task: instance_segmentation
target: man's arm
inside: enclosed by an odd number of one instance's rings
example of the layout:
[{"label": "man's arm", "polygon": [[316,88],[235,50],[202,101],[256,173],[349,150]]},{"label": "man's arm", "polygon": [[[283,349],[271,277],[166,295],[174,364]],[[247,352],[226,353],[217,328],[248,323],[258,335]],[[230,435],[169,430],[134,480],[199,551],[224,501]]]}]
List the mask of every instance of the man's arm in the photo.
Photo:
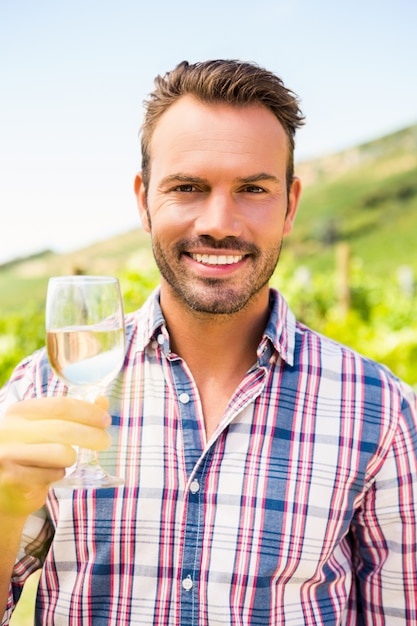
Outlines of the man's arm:
[{"label": "man's arm", "polygon": [[22,533],[27,516],[44,506],[50,485],[65,475],[65,468],[73,464],[76,456],[73,446],[81,446],[97,450],[105,450],[110,444],[110,438],[105,429],[110,425],[110,417],[106,411],[108,402],[103,398],[98,399],[95,405],[72,398],[62,397],[27,400],[10,405],[0,423],[0,553],[2,557],[0,563],[0,616],[6,611],[13,567],[18,553]]}]

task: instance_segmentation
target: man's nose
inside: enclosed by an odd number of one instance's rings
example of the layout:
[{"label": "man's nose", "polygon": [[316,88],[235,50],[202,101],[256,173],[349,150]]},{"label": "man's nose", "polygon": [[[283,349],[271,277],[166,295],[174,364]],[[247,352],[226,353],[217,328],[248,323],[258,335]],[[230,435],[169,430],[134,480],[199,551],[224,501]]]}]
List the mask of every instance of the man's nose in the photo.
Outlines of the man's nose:
[{"label": "man's nose", "polygon": [[220,193],[211,193],[205,202],[200,204],[199,213],[195,221],[196,234],[199,236],[208,235],[218,240],[228,237],[238,237],[242,235],[242,220],[232,194],[222,192]]}]

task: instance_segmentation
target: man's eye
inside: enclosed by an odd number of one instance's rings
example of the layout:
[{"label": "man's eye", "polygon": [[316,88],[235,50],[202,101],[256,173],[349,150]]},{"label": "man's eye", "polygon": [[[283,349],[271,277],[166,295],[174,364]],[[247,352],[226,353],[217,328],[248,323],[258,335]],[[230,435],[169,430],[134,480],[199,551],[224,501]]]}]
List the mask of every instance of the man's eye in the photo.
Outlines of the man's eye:
[{"label": "man's eye", "polygon": [[174,191],[185,193],[189,193],[195,191],[195,189],[194,185],[190,184],[183,184],[176,186],[174,189]]},{"label": "man's eye", "polygon": [[245,193],[246,192],[251,193],[264,193],[265,191],[265,189],[261,187],[253,185],[249,185],[244,188]]}]

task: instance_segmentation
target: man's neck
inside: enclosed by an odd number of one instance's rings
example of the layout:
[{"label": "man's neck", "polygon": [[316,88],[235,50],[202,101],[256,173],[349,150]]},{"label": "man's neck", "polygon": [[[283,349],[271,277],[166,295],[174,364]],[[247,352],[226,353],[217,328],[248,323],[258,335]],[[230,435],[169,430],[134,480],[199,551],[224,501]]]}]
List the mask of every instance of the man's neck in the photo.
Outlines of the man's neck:
[{"label": "man's neck", "polygon": [[200,313],[192,310],[179,301],[161,294],[161,305],[170,335],[171,345],[171,350],[184,359],[192,370],[200,364],[206,371],[210,369],[217,370],[219,366],[229,369],[241,368],[243,364],[253,364],[256,360],[256,351],[269,317],[269,304],[268,293],[266,289],[263,294],[239,312],[225,315]]},{"label": "man's neck", "polygon": [[196,313],[177,300],[167,297],[161,290],[161,305],[170,335],[171,350],[185,361],[193,377],[198,389],[204,418],[206,442],[210,439],[221,420],[233,394],[249,369],[257,362],[257,348],[263,334],[269,315],[268,291],[266,291],[244,309],[236,313],[225,315]]}]

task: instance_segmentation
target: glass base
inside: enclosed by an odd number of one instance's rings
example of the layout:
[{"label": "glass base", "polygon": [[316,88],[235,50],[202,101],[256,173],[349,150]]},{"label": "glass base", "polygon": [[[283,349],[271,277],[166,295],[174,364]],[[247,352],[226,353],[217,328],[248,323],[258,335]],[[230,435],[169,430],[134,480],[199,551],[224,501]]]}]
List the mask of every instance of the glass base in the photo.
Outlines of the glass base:
[{"label": "glass base", "polygon": [[92,489],[101,488],[109,488],[119,486],[124,484],[124,479],[119,477],[112,476],[103,470],[99,464],[80,464],[69,474],[62,479],[50,485],[54,488],[68,488],[72,489],[77,488],[88,488]]}]

